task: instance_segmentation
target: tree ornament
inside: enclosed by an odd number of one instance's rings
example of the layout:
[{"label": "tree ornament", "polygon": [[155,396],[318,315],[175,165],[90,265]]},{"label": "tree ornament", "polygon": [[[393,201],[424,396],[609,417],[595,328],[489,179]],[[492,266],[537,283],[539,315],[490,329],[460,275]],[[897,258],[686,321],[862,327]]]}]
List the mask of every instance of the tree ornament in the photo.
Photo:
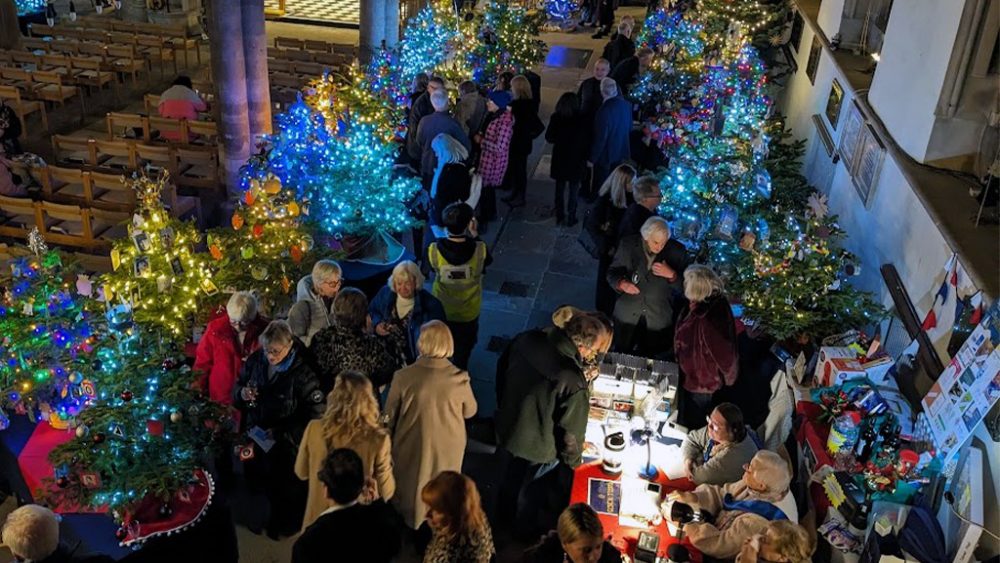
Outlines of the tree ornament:
[{"label": "tree ornament", "polygon": [[244,223],[244,218],[238,213],[234,213],[231,220],[231,224],[234,230],[239,230],[243,227]]},{"label": "tree ornament", "polygon": [[103,433],[98,432],[94,434],[92,439],[95,444],[101,444],[105,442],[106,440],[106,435]]},{"label": "tree ornament", "polygon": [[244,194],[243,199],[246,205],[253,205],[255,201],[255,197],[252,190],[247,190]]},{"label": "tree ornament", "polygon": [[181,422],[183,418],[183,414],[179,411],[173,411],[170,415],[170,419],[172,423],[177,423]]},{"label": "tree ornament", "polygon": [[223,256],[222,251],[218,245],[212,244],[209,248],[210,254],[214,260],[222,260]]},{"label": "tree ornament", "polygon": [[63,489],[66,488],[69,484],[69,479],[66,477],[60,477],[56,480],[56,484],[59,488]]},{"label": "tree ornament", "polygon": [[271,176],[264,183],[264,188],[265,192],[269,195],[277,195],[281,190],[282,186],[281,182],[277,177]]},{"label": "tree ornament", "polygon": [[133,392],[129,390],[124,390],[121,394],[121,399],[126,402],[132,401],[133,397]]},{"label": "tree ornament", "polygon": [[258,224],[253,225],[252,232],[252,233],[255,238],[259,238],[263,235],[264,231],[263,225],[262,225],[258,223]]},{"label": "tree ornament", "polygon": [[89,433],[89,429],[86,425],[82,425],[82,424],[76,427],[75,433],[78,438],[85,438]]},{"label": "tree ornament", "polygon": [[120,527],[115,533],[115,537],[119,542],[123,542],[128,536],[128,530],[124,527]]}]

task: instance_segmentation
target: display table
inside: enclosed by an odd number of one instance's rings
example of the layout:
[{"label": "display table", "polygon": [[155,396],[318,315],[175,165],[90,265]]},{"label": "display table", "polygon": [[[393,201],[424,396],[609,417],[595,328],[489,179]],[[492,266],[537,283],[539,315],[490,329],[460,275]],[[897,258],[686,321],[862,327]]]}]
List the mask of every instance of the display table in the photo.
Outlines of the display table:
[{"label": "display table", "polygon": [[[657,534],[660,538],[658,556],[666,558],[667,548],[671,545],[679,543],[687,547],[691,554],[691,560],[697,563],[702,560],[701,554],[693,548],[688,540],[679,541],[670,534],[666,521],[661,521],[656,527],[643,529],[621,525],[617,515],[598,512],[606,536],[610,536],[609,542],[617,549],[631,557],[634,553],[640,532],[645,530]],[[570,503],[584,502],[589,504],[589,484],[591,478],[612,481],[619,481],[621,476],[610,476],[602,470],[600,461],[593,461],[582,465],[575,470],[571,493]],[[689,491],[694,489],[694,484],[686,478],[669,480],[663,471],[657,471],[655,482],[660,484],[662,496],[674,491]]]},{"label": "display table", "polygon": [[[28,489],[35,498],[40,497],[35,493],[43,488],[43,479],[53,477],[54,472],[48,458],[49,454],[58,446],[67,442],[75,437],[75,432],[71,430],[59,430],[52,428],[49,424],[41,423],[36,425],[30,437],[18,456],[18,464],[25,483]],[[54,506],[52,510],[62,513],[103,513],[107,510],[73,506]]]}]

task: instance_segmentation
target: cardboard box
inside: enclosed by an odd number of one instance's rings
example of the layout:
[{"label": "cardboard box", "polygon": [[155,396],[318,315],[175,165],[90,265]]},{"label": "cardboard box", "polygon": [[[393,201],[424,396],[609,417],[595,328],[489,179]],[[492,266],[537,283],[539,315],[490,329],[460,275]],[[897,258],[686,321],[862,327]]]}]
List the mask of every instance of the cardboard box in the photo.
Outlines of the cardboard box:
[{"label": "cardboard box", "polygon": [[881,354],[871,358],[866,358],[862,366],[870,380],[877,385],[884,385],[889,377],[890,371],[894,365],[894,360],[888,354]]},{"label": "cardboard box", "polygon": [[820,387],[829,387],[841,384],[850,380],[868,376],[864,366],[859,360],[852,358],[833,358],[828,361],[823,363],[823,370],[818,378]]},{"label": "cardboard box", "polygon": [[823,373],[826,371],[826,364],[835,359],[858,359],[859,355],[853,348],[842,346],[822,346],[819,352],[814,375],[817,382],[821,381]]},{"label": "cardboard box", "polygon": [[826,448],[827,441],[829,436],[829,427],[814,420],[805,420],[799,429],[797,438],[801,446],[802,466],[810,476],[825,465],[833,467],[833,460]]}]

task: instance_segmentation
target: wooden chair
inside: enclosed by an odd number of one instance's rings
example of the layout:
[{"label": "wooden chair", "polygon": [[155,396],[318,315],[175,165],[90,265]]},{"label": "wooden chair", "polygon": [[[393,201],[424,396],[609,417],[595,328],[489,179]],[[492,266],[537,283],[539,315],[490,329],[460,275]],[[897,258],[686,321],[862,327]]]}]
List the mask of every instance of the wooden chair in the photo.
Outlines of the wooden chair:
[{"label": "wooden chair", "polygon": [[309,78],[317,77],[323,74],[325,70],[325,66],[323,64],[314,62],[294,62],[294,74],[305,75]]},{"label": "wooden chair", "polygon": [[283,72],[287,73],[292,71],[293,62],[285,59],[269,58],[267,62],[269,72]]},{"label": "wooden chair", "polygon": [[107,46],[103,44],[90,42],[79,42],[76,44],[77,54],[99,57],[106,61],[107,56]]},{"label": "wooden chair", "polygon": [[47,118],[47,113],[43,102],[23,100],[19,90],[13,86],[0,86],[0,98],[13,108],[18,117],[22,123],[26,123],[25,117],[35,112],[40,112],[43,128],[47,132],[49,128]]},{"label": "wooden chair", "polygon": [[329,42],[320,40],[316,40],[304,39],[304,46],[305,50],[316,52],[325,53],[330,53],[332,50],[332,46]]},{"label": "wooden chair", "polygon": [[109,42],[109,32],[105,30],[95,29],[84,29],[79,32],[78,37],[82,40],[91,41],[108,44]]},{"label": "wooden chair", "polygon": [[344,65],[349,63],[349,61],[344,55],[337,53],[314,53],[313,60],[317,63],[332,69],[336,69]]},{"label": "wooden chair", "polygon": [[293,61],[306,62],[312,62],[314,55],[316,54],[308,51],[292,50],[285,50],[283,53],[283,58]]},{"label": "wooden chair", "polygon": [[81,107],[80,123],[83,123],[86,112],[85,104],[82,89],[76,86],[72,86],[64,84],[62,75],[53,71],[36,71],[32,73],[32,79],[37,85],[34,91],[34,95],[37,99],[55,103],[64,106],[66,101],[75,97],[79,99]]},{"label": "wooden chair", "polygon": [[168,60],[173,65],[173,75],[178,74],[176,54],[173,48],[160,36],[142,35],[136,36],[139,50],[147,55],[152,61],[157,61],[159,65],[161,79],[165,73],[164,66]]},{"label": "wooden chair", "polygon": [[215,148],[201,150],[181,147],[176,147],[173,152],[175,159],[174,168],[175,174],[173,178],[179,188],[192,188],[211,192],[217,194],[221,192],[222,185],[220,181],[219,170],[218,153]]},{"label": "wooden chair", "polygon": [[137,45],[137,36],[133,33],[121,31],[113,31],[109,33],[109,40],[111,44],[124,45]]},{"label": "wooden chair", "polygon": [[53,53],[61,53],[69,55],[74,55],[79,53],[80,47],[79,41],[72,39],[53,39],[50,44],[50,51]]},{"label": "wooden chair", "polygon": [[136,169],[150,167],[166,169],[173,175],[173,167],[174,161],[171,152],[171,147],[164,145],[151,145],[137,142],[134,146]]},{"label": "wooden chair", "polygon": [[94,153],[94,158],[97,165],[103,168],[113,169],[125,172],[133,171],[137,168],[133,141],[125,140],[105,140],[95,139],[91,141]]},{"label": "wooden chair", "polygon": [[305,44],[302,39],[290,37],[275,37],[275,47],[279,48],[300,50],[304,48]]},{"label": "wooden chair", "polygon": [[41,61],[40,70],[55,72],[59,74],[65,79],[73,80],[71,69],[71,61],[70,57],[64,54],[47,54],[41,56]]},{"label": "wooden chair", "polygon": [[37,37],[23,37],[21,40],[22,47],[26,50],[33,51],[50,51],[52,41]]},{"label": "wooden chair", "polygon": [[117,138],[132,138],[148,142],[150,138],[149,125],[148,120],[145,116],[127,113],[109,112],[106,116],[108,139],[113,140]]},{"label": "wooden chair", "polygon": [[79,205],[90,206],[94,199],[94,194],[88,173],[76,168],[64,168],[49,165],[39,169],[42,182],[43,200],[48,201]]},{"label": "wooden chair", "polygon": [[0,70],[0,75],[7,85],[14,86],[26,97],[33,98],[33,91],[34,87],[31,72],[18,67],[5,67]]},{"label": "wooden chair", "polygon": [[136,193],[133,188],[122,181],[122,175],[96,172],[91,171],[90,176],[94,191],[100,190],[100,195],[95,197],[92,208],[110,211],[131,212],[137,207]]},{"label": "wooden chair", "polygon": [[195,196],[184,196],[178,195],[176,184],[170,183],[164,189],[162,193],[162,200],[170,215],[176,218],[185,218],[192,215],[196,220],[198,226],[200,227],[202,222],[202,214],[200,198]]},{"label": "wooden chair", "polygon": [[182,28],[171,30],[164,30],[159,33],[163,36],[174,52],[175,60],[177,51],[183,51],[184,57],[184,68],[190,68],[189,55],[189,51],[194,50],[196,57],[197,64],[200,66],[202,62],[201,50],[195,37],[188,37],[186,29]]},{"label": "wooden chair", "polygon": [[108,45],[106,49],[107,57],[110,64],[117,72],[131,74],[133,82],[133,86],[137,84],[137,77],[139,73],[146,73],[146,82],[148,83],[150,76],[149,66],[147,62],[137,51],[136,47],[131,45]]},{"label": "wooden chair", "polygon": [[42,219],[45,227],[43,233],[45,240],[52,243],[85,248],[92,248],[97,246],[90,220],[90,212],[78,206],[44,201],[40,203]]},{"label": "wooden chair", "polygon": [[31,52],[25,51],[11,51],[11,61],[24,67],[30,71],[33,67],[37,68],[41,63],[41,57]]},{"label": "wooden chair", "polygon": [[76,137],[61,135],[52,135],[51,140],[56,164],[85,165],[89,165],[94,166],[98,164],[93,141],[84,137]]},{"label": "wooden chair", "polygon": [[353,59],[356,54],[354,45],[340,44],[332,44],[332,52],[347,56],[348,58]]},{"label": "wooden chair", "polygon": [[144,104],[145,113],[149,116],[157,114],[160,101],[160,95],[154,94],[145,94],[143,98]]},{"label": "wooden chair", "polygon": [[209,145],[213,146],[217,145],[219,135],[216,121],[199,121],[187,121],[186,125],[189,136],[190,144],[197,145]]},{"label": "wooden chair", "polygon": [[40,205],[26,198],[17,198],[5,196],[0,196],[0,235],[23,239],[27,239],[28,234],[32,228],[37,226],[40,231],[44,229]]},{"label": "wooden chair", "polygon": [[72,72],[73,80],[79,85],[91,89],[102,90],[105,84],[111,84],[114,100],[119,101],[118,82],[114,73],[110,71],[104,70],[104,66],[101,61],[87,58],[71,58]]},{"label": "wooden chair", "polygon": [[[74,252],[72,255],[73,262],[78,265],[85,271],[100,274],[111,272],[113,269],[110,256],[99,254],[91,254],[83,252]],[[108,237],[107,234],[103,234],[98,237],[102,240],[113,240],[127,236],[127,230],[118,237]],[[91,210],[92,218],[91,220],[96,229],[96,222],[98,219],[94,215],[94,210]]]},{"label": "wooden chair", "polygon": [[150,129],[150,138],[156,141],[169,142],[183,144],[187,144],[189,141],[185,125],[184,120],[169,118],[165,118],[150,114],[148,118]]},{"label": "wooden chair", "polygon": [[[128,234],[126,223],[130,221],[132,212],[119,211],[102,209],[97,207],[93,207],[88,210],[94,237],[99,244],[96,246],[109,246],[113,241],[126,238]],[[91,266],[89,261],[80,261],[79,264],[88,271],[110,271],[112,266],[109,257],[104,257],[108,260],[106,266],[99,262],[97,267]],[[80,254],[74,254],[75,259]]]}]

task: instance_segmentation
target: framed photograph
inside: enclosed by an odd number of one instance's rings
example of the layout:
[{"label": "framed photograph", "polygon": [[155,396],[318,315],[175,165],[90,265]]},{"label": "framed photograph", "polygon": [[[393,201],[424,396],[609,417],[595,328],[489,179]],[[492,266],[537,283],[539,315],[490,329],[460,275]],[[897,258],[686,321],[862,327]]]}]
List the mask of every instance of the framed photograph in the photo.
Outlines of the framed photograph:
[{"label": "framed photograph", "polygon": [[859,144],[859,155],[856,167],[856,173],[852,175],[856,189],[867,207],[871,200],[872,193],[878,180],[880,170],[885,154],[885,147],[870,124],[866,124],[863,130],[861,140]]},{"label": "framed photograph", "polygon": [[806,72],[811,84],[815,84],[815,80],[822,50],[821,42],[818,36],[814,34],[806,67]]},{"label": "framed photograph", "polygon": [[830,92],[828,97],[825,114],[833,130],[836,131],[840,115],[843,98],[843,90],[837,79],[833,79]]},{"label": "framed photograph", "polygon": [[184,274],[184,269],[180,257],[174,257],[170,262],[171,269],[173,274],[178,277]]},{"label": "framed photograph", "polygon": [[133,232],[132,238],[133,242],[137,249],[141,252],[148,252],[151,248],[151,244],[150,240],[148,236],[145,232],[137,230]]},{"label": "framed photograph", "polygon": [[162,245],[166,251],[172,249],[176,236],[173,228],[168,226],[160,230],[159,234],[161,241]]},{"label": "framed photograph", "polygon": [[864,122],[862,115],[856,104],[852,103],[848,114],[845,119],[845,126],[841,132],[839,142],[839,150],[842,161],[849,172],[853,177],[854,173],[854,164],[861,133]]},{"label": "framed photograph", "polygon": [[796,52],[799,52],[804,26],[804,20],[801,14],[798,10],[793,10],[792,22],[789,43]]},{"label": "framed photograph", "polygon": [[150,268],[150,261],[148,256],[138,256],[134,263],[134,273],[135,277],[143,277],[149,272]]}]

